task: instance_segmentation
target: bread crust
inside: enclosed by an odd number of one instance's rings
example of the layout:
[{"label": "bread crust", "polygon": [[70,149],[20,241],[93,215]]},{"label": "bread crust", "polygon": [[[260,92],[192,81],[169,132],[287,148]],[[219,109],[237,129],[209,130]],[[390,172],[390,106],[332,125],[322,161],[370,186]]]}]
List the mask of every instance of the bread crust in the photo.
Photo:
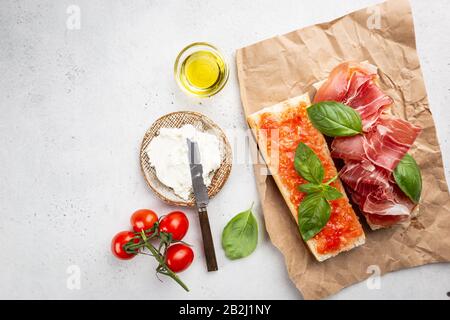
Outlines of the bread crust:
[{"label": "bread crust", "polygon": [[[291,108],[297,108],[303,104],[310,105],[310,100],[308,94],[304,94],[263,109],[248,116],[247,121],[254,135],[263,158],[272,174],[273,177],[296,223],[298,224],[297,209],[290,199],[290,192],[282,182],[280,177],[277,173],[277,169],[270,161],[263,139],[260,134],[259,122],[260,118],[263,113],[270,113],[274,115],[281,114]],[[346,246],[337,251],[330,253],[322,254],[317,251],[317,243],[315,239],[311,239],[305,242],[310,250],[318,261],[323,261],[337,255],[342,252],[350,250],[365,243],[365,236],[362,231],[362,235]],[[328,157],[331,159],[331,155],[328,148],[325,143],[324,149]],[[341,190],[344,190],[339,179],[337,181]],[[346,194],[343,191],[344,197],[348,199]]]}]

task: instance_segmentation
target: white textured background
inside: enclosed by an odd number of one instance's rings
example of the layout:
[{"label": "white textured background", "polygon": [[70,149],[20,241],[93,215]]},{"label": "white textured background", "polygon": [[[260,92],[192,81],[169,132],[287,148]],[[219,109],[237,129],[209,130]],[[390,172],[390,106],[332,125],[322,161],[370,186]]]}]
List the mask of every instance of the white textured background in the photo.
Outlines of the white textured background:
[{"label": "white textured background", "polygon": [[[92,0],[16,1],[0,0],[0,298],[83,298],[87,299],[116,298],[161,299],[177,298],[296,299],[301,297],[288,278],[282,256],[271,244],[263,227],[259,204],[255,210],[260,222],[261,234],[259,247],[250,258],[233,262],[226,260],[219,244],[221,231],[229,218],[258,200],[251,166],[235,164],[228,183],[210,205],[211,222],[216,243],[220,272],[206,274],[202,255],[199,229],[193,211],[189,211],[192,226],[186,240],[195,245],[197,257],[192,267],[181,276],[191,288],[189,295],[170,280],[158,281],[154,272],[154,263],[149,257],[139,257],[129,262],[115,260],[109,252],[110,239],[117,231],[128,228],[129,214],[141,207],[152,208],[162,214],[172,209],[155,198],[146,186],[139,169],[138,150],[144,132],[158,116],[177,110],[192,110],[204,113],[225,129],[246,129],[240,102],[234,60],[235,49],[266,38],[312,24],[326,21],[378,1],[362,0],[268,1],[218,1]],[[450,173],[450,32],[450,0],[413,0],[412,4],[416,26],[418,49],[446,166],[447,178]],[[176,86],[172,72],[174,59],[181,48],[193,41],[210,41],[222,49],[231,66],[230,80],[223,92],[211,99],[199,100],[187,97]],[[364,282],[344,290],[332,298],[421,298],[448,299],[446,294],[450,289],[450,264],[440,264],[401,271],[382,277],[381,290],[369,290]],[[81,8],[81,30],[68,30],[66,9],[73,3]],[[69,265],[78,265],[81,271],[81,290],[69,290],[66,285]]]}]

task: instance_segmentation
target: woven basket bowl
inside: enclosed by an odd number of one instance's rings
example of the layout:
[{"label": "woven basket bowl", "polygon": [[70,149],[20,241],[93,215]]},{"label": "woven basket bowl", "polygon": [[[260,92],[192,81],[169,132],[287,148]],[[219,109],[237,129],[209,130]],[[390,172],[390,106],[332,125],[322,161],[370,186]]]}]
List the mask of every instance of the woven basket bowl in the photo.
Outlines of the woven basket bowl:
[{"label": "woven basket bowl", "polygon": [[227,180],[231,171],[232,163],[232,154],[230,145],[223,131],[211,120],[200,113],[188,111],[180,111],[167,114],[156,120],[144,135],[140,150],[140,161],[141,169],[147,184],[154,193],[161,199],[169,204],[179,206],[195,206],[195,199],[192,193],[187,201],[181,198],[174,193],[172,189],[166,186],[159,181],[156,175],[154,168],[150,166],[148,155],[145,150],[153,138],[159,134],[160,128],[179,128],[186,124],[190,124],[201,131],[213,134],[219,139],[222,161],[220,167],[215,172],[208,189],[209,198],[214,197],[221,189]]}]

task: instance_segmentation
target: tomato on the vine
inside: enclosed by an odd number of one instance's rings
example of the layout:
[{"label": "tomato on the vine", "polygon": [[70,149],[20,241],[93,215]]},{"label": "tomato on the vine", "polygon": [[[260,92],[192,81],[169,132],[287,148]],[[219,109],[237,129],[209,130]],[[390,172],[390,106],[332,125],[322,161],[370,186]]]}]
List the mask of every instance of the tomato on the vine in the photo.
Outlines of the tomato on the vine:
[{"label": "tomato on the vine", "polygon": [[153,227],[156,222],[158,221],[158,217],[156,213],[154,211],[146,209],[141,209],[136,211],[131,215],[130,222],[135,232],[139,232],[147,230]]},{"label": "tomato on the vine", "polygon": [[169,269],[177,273],[186,270],[191,264],[194,258],[194,254],[192,249],[187,245],[180,243],[172,245],[167,249],[166,258],[166,263]]},{"label": "tomato on the vine", "polygon": [[[112,253],[118,258],[123,260],[127,260],[133,258],[136,254],[131,253],[127,253],[124,248],[124,245],[130,241],[135,235],[133,232],[129,231],[122,231],[115,235],[113,239],[112,238],[111,247]],[[138,242],[137,238],[136,240],[135,238],[134,242]]]},{"label": "tomato on the vine", "polygon": [[183,212],[179,211],[173,211],[162,218],[160,222],[159,229],[160,232],[172,233],[172,239],[179,241],[184,237],[188,230],[189,226],[189,221],[187,217]]}]

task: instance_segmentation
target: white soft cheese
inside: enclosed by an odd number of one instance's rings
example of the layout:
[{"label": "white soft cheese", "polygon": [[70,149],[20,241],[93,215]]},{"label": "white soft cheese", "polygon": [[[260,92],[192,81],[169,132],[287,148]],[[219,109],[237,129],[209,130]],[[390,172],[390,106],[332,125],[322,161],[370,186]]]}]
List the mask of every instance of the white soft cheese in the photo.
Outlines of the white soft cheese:
[{"label": "white soft cheese", "polygon": [[165,185],[173,189],[174,193],[187,201],[192,191],[192,183],[189,165],[187,138],[198,143],[201,161],[203,168],[203,178],[207,187],[210,184],[214,171],[218,169],[221,163],[220,145],[218,138],[214,135],[201,131],[188,124],[180,128],[161,128],[158,136],[152,139],[146,150],[150,164],[155,169],[158,179]]}]

